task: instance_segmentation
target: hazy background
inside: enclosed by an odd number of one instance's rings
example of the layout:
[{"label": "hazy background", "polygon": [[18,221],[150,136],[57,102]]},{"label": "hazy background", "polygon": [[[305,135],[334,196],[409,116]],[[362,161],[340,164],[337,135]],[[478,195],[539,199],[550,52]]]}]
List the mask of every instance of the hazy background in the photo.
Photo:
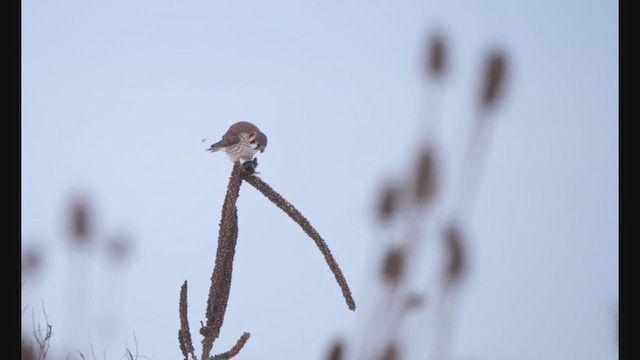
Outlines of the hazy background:
[{"label": "hazy background", "polygon": [[[197,351],[215,252],[220,211],[231,166],[226,156],[203,151],[236,121],[251,121],[269,136],[269,146],[259,157],[261,177],[301,210],[326,240],[351,287],[357,304],[363,304],[366,255],[373,236],[373,206],[382,181],[405,171],[418,137],[415,133],[433,101],[425,97],[425,79],[420,70],[424,38],[436,29],[445,34],[450,59],[448,76],[436,92],[442,101],[442,154],[453,153],[464,125],[472,119],[481,67],[487,51],[497,45],[509,56],[510,76],[506,95],[494,114],[496,125],[468,229],[471,239],[470,272],[462,292],[452,346],[454,359],[601,359],[617,357],[618,245],[618,4],[614,1],[478,1],[226,2],[106,1],[22,1],[22,252],[41,251],[41,271],[23,277],[22,305],[33,307],[36,322],[42,322],[42,300],[54,330],[51,353],[63,355],[78,350],[117,360],[137,337],[140,354],[157,359],[181,358],[177,340],[179,287],[185,279],[189,281],[189,315]],[[319,251],[298,226],[251,187],[243,185],[238,203],[240,228],[229,307],[215,353],[228,350],[245,330],[252,336],[238,358],[323,359],[329,343],[337,336],[354,337],[359,314],[349,311]],[[70,201],[76,194],[86,194],[93,217],[93,246],[71,252],[67,239]],[[109,262],[103,244],[116,235],[131,240],[129,257],[118,263]],[[31,328],[31,308],[23,313],[23,335]]]}]

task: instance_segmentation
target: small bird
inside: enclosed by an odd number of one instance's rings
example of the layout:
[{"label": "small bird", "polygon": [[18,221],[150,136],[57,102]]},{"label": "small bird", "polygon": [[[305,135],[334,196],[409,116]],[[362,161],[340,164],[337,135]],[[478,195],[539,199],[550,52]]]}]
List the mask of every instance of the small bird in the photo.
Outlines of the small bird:
[{"label": "small bird", "polygon": [[213,152],[224,150],[232,162],[248,161],[253,159],[257,151],[264,152],[267,145],[267,136],[259,130],[256,126],[249,122],[241,121],[232,125],[222,137],[220,141],[211,145],[208,151]]}]

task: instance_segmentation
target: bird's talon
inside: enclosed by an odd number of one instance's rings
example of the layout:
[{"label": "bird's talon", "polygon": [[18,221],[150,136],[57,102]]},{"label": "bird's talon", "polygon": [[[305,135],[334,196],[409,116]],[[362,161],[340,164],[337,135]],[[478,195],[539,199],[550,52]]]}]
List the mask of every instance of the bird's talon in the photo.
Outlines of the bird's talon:
[{"label": "bird's talon", "polygon": [[258,165],[257,160],[257,158],[253,158],[255,159],[247,161],[243,163],[242,164],[242,165],[245,171],[246,171],[251,175],[256,174],[256,171],[255,171]]}]

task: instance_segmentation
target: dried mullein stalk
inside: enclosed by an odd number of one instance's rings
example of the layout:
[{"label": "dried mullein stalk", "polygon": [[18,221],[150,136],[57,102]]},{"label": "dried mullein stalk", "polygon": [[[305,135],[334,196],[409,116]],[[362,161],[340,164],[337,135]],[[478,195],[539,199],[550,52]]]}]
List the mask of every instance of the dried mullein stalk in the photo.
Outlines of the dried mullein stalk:
[{"label": "dried mullein stalk", "polygon": [[314,241],[324,257],[342,291],[345,300],[349,309],[355,311],[356,306],[345,278],[339,266],[333,257],[329,248],[326,243],[315,229],[305,217],[290,203],[260,178],[258,176],[252,175],[245,178],[246,181],[257,189],[271,201],[282,210],[302,228],[305,233]]},{"label": "dried mullein stalk", "polygon": [[237,162],[233,168],[223,206],[219,232],[218,245],[207,304],[206,315],[207,323],[199,330],[203,337],[203,358],[208,359],[214,342],[218,337],[223,323],[230,292],[233,265],[233,261],[238,234],[237,213],[236,203],[242,181],[242,166]]},{"label": "dried mullein stalk", "polygon": [[190,354],[192,360],[195,360],[196,358],[192,341],[188,319],[187,290],[187,282],[186,279],[181,287],[179,305],[180,328],[178,333],[178,337],[180,348],[185,359],[188,360]]},{"label": "dried mullein stalk", "polygon": [[[202,324],[200,332],[203,337],[202,342],[202,360],[221,359],[229,359],[237,355],[251,335],[247,331],[242,335],[233,348],[226,352],[210,356],[214,341],[219,337],[225,314],[230,291],[233,266],[233,261],[238,235],[238,217],[236,204],[242,182],[246,181],[257,189],[301,226],[304,231],[315,241],[340,286],[349,309],[355,310],[355,303],[345,279],[338,265],[325,242],[302,214],[291,204],[256,175],[257,159],[243,163],[235,162],[229,181],[223,205],[219,229],[218,243],[205,316],[207,324]],[[195,359],[187,320],[186,285],[186,280],[181,291],[180,306],[181,327],[178,333],[178,337],[181,350],[186,360],[190,354]]]},{"label": "dried mullein stalk", "polygon": [[237,355],[244,346],[248,340],[250,336],[250,333],[246,332],[245,331],[241,337],[240,337],[236,343],[229,351],[219,354],[216,355],[212,358],[215,360],[225,360],[230,359]]}]

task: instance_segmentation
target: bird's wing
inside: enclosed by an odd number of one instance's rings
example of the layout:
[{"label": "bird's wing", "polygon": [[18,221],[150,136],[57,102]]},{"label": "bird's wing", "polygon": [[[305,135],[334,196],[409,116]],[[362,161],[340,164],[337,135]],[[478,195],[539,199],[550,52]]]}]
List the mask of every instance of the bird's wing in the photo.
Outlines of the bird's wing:
[{"label": "bird's wing", "polygon": [[258,132],[259,134],[259,129],[254,125],[248,122],[238,122],[230,127],[229,129],[222,138],[221,142],[224,147],[236,144],[240,142],[240,133],[247,133]]},{"label": "bird's wing", "polygon": [[235,131],[231,129],[228,130],[222,138],[222,140],[218,143],[221,146],[225,147],[230,146],[236,144],[241,141],[240,140],[240,131]]},{"label": "bird's wing", "polygon": [[208,151],[214,152],[226,147],[240,143],[240,134],[243,133],[259,132],[258,128],[254,125],[248,122],[238,122],[230,127],[219,142],[211,145]]}]

